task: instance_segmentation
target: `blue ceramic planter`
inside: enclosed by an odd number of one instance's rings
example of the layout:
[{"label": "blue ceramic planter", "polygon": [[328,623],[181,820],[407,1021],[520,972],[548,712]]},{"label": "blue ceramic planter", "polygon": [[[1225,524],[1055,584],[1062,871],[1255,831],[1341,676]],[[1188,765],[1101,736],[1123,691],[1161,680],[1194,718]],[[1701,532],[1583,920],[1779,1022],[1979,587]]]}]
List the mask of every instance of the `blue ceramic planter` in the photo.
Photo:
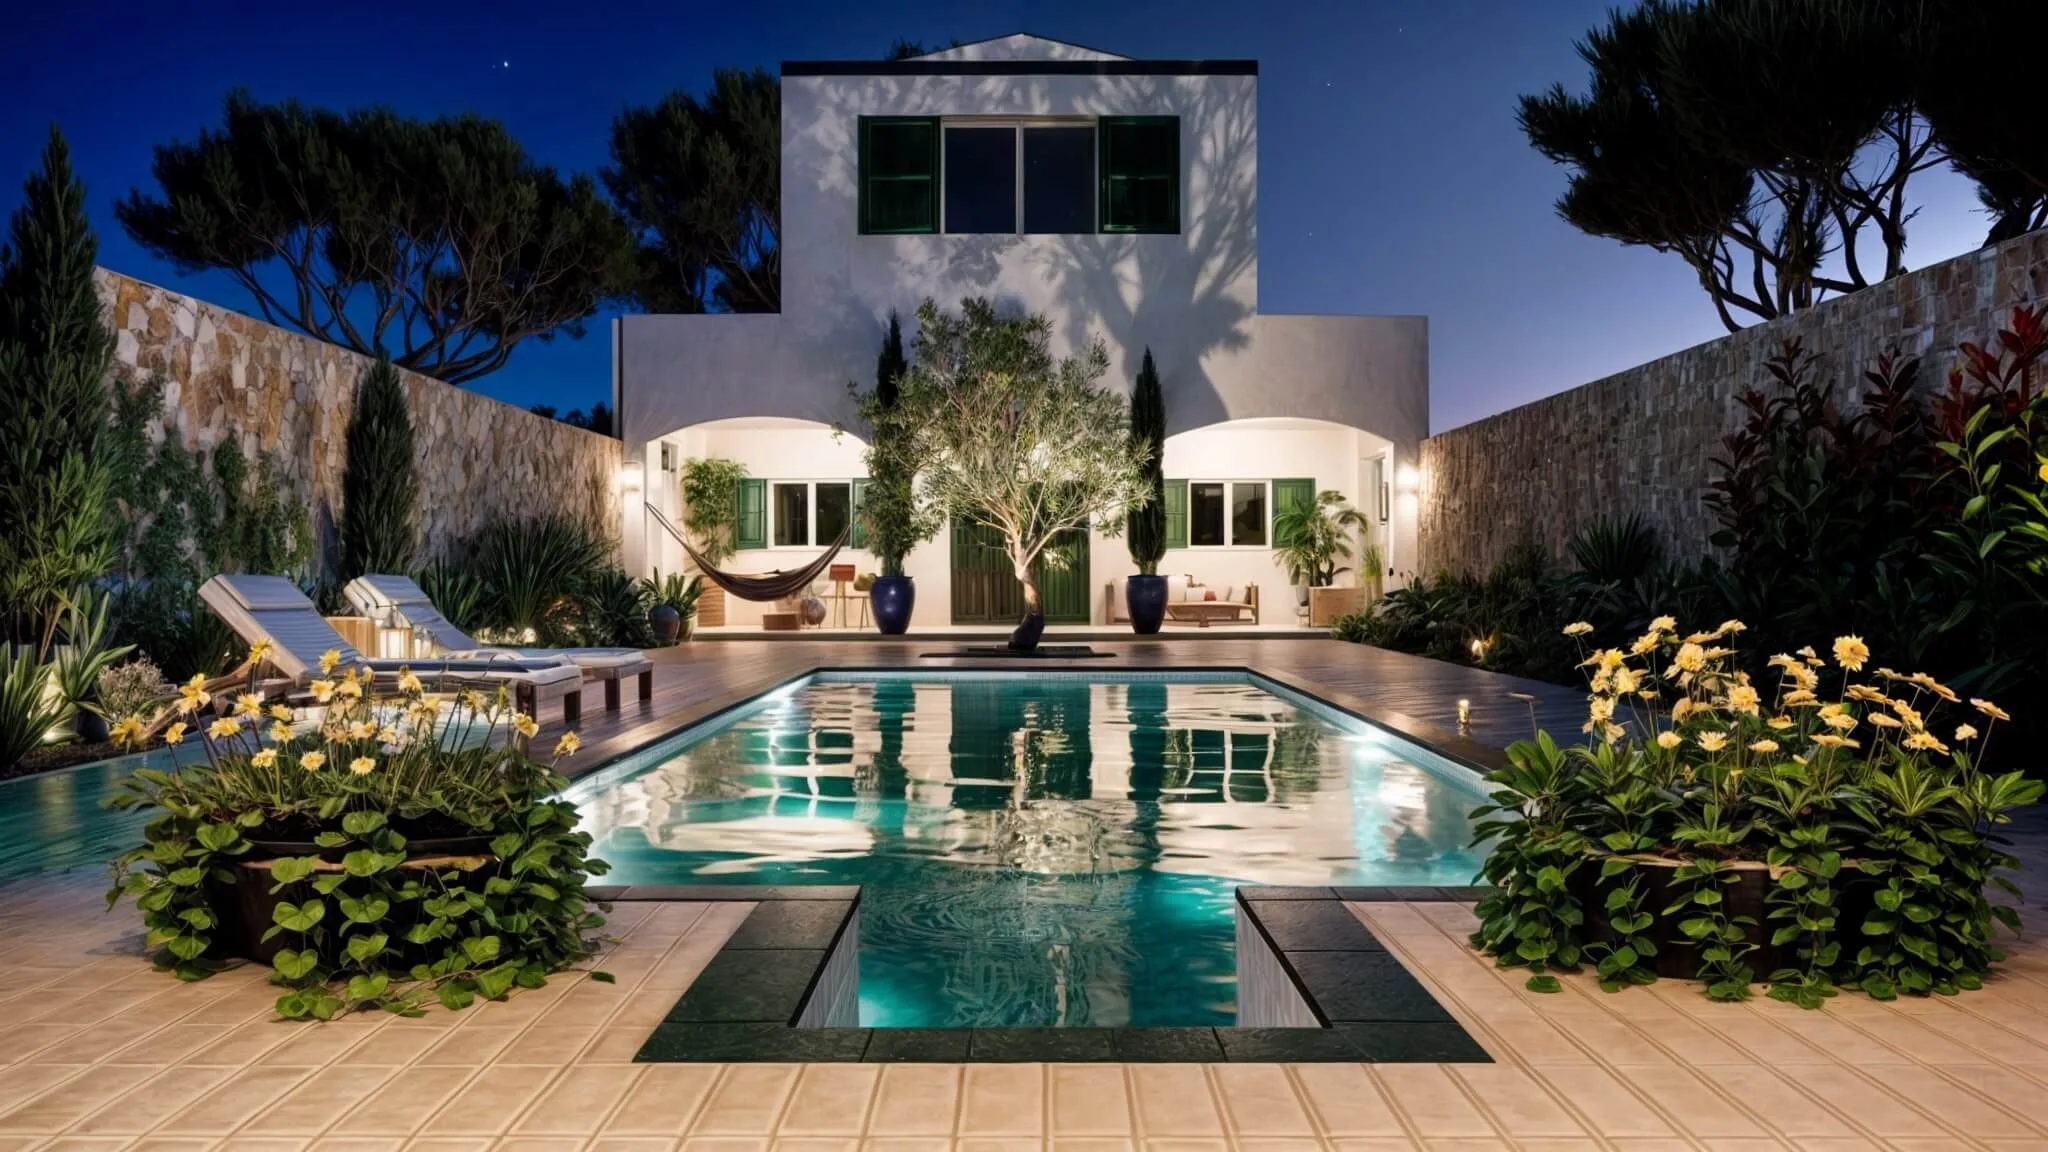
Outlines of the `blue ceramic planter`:
[{"label": "blue ceramic planter", "polygon": [[915,588],[913,580],[908,577],[881,576],[876,578],[869,591],[870,604],[878,630],[885,635],[900,635],[906,632],[911,620],[915,601]]},{"label": "blue ceramic planter", "polygon": [[1157,575],[1134,575],[1126,577],[1126,604],[1134,634],[1149,635],[1158,633],[1162,626],[1167,600],[1168,582],[1166,577]]}]

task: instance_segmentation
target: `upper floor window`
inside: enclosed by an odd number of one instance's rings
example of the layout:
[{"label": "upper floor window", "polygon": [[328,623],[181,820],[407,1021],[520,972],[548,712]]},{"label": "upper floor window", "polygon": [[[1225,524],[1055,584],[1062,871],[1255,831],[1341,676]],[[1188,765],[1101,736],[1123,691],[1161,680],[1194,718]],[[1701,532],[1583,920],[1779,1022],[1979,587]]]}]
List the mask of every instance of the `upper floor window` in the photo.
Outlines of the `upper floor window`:
[{"label": "upper floor window", "polygon": [[1179,228],[1179,123],[1175,117],[1132,117],[1095,120],[1024,120],[863,117],[860,121],[859,225],[862,233],[1077,234],[1092,232],[1177,232]]}]

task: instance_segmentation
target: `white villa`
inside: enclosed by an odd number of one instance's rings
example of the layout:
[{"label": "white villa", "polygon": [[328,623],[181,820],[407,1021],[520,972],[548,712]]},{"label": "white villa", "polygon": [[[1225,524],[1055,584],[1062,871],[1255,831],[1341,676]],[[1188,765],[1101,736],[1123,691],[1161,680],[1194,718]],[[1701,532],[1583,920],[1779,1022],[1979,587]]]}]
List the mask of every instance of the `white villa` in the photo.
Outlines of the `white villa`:
[{"label": "white villa", "polygon": [[[629,572],[680,571],[684,557],[645,507],[680,522],[677,468],[690,457],[726,457],[746,465],[738,555],[723,566],[748,573],[803,567],[846,526],[864,474],[849,382],[869,388],[890,313],[903,317],[907,348],[915,309],[928,296],[947,309],[974,295],[1052,318],[1056,354],[1099,335],[1112,360],[1104,384],[1128,392],[1144,350],[1152,350],[1166,398],[1169,551],[1159,570],[1231,597],[1256,584],[1264,626],[1296,623],[1287,573],[1271,552],[1273,510],[1316,490],[1337,489],[1367,515],[1389,572],[1413,569],[1416,556],[1415,459],[1428,427],[1426,318],[1271,314],[1259,310],[1257,63],[1243,60],[1142,60],[1019,34],[900,61],[787,62],[782,69],[781,314],[635,315],[615,321],[614,394],[627,463],[622,540]],[[957,525],[906,559],[919,590],[913,627],[1015,623],[1022,598],[1005,562]],[[1068,543],[1078,562],[1044,582],[1048,623],[1115,623],[1123,577],[1136,571],[1122,539],[1096,532]],[[757,626],[763,606],[732,602],[728,624]],[[877,563],[855,540],[841,560],[869,573]]]}]

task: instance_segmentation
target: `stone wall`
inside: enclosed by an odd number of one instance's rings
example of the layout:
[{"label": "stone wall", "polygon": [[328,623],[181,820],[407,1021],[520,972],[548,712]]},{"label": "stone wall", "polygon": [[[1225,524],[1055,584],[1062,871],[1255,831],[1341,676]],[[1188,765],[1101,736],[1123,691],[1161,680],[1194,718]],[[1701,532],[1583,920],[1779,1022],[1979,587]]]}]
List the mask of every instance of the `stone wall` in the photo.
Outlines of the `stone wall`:
[{"label": "stone wall", "polygon": [[[162,434],[178,436],[186,447],[209,451],[226,437],[237,436],[250,460],[260,451],[271,451],[295,491],[308,502],[318,548],[331,549],[346,457],[345,436],[358,380],[374,361],[354,352],[101,268],[96,279],[117,337],[115,375],[128,381],[160,380],[164,397]],[[622,516],[615,481],[621,462],[621,443],[418,374],[401,371],[415,432],[421,558],[445,555],[450,544],[469,536],[495,517],[561,513],[593,526],[603,535],[614,536]]]},{"label": "stone wall", "polygon": [[1523,540],[1560,552],[1577,527],[1597,517],[1641,514],[1661,533],[1674,556],[1696,557],[1706,550],[1713,520],[1704,502],[1722,436],[1740,424],[1733,398],[1766,380],[1762,365],[1787,339],[1798,338],[1841,399],[1860,392],[1863,373],[1887,348],[1922,357],[1921,384],[1937,388],[1945,381],[1958,342],[1991,340],[2014,306],[2048,298],[2048,232],[2039,232],[1916,271],[1790,317],[1772,321],[1430,438],[1423,443],[1419,536],[1420,570],[1484,570]]}]

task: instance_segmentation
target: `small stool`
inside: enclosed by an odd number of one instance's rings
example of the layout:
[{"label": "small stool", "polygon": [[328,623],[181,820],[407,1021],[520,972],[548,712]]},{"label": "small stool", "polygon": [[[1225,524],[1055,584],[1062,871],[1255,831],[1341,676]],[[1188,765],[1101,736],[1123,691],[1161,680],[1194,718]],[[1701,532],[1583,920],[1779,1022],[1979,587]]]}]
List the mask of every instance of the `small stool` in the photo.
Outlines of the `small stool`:
[{"label": "small stool", "polygon": [[846,627],[846,608],[848,596],[848,586],[857,578],[856,567],[850,564],[833,564],[828,567],[828,577],[834,588],[833,596],[836,615],[836,626],[842,628]]}]

